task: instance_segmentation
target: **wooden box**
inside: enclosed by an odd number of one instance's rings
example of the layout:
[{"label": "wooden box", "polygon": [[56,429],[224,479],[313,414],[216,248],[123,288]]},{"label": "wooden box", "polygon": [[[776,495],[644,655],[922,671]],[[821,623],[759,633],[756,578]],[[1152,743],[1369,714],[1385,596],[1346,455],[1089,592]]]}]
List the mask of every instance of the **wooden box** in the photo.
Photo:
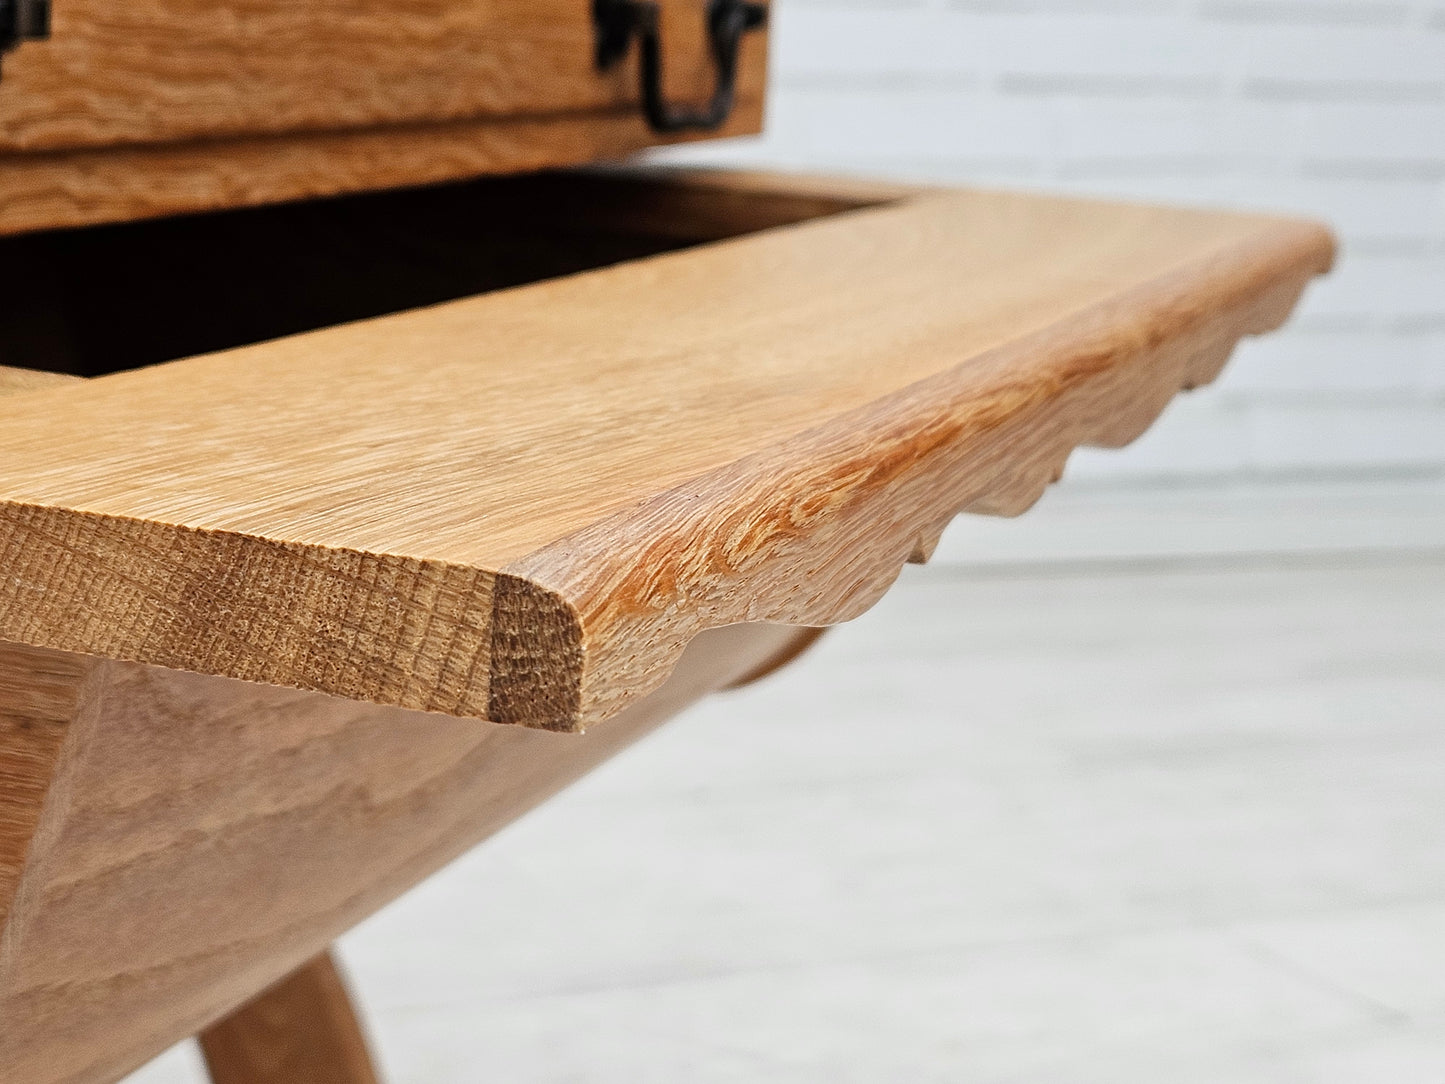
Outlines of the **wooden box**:
[{"label": "wooden box", "polygon": [[[64,0],[55,4],[46,39],[19,41],[0,68],[0,233],[278,201],[614,158],[660,142],[755,133],[761,125],[767,44],[766,26],[749,26],[740,38],[732,106],[721,127],[670,134],[657,132],[644,115],[640,46],[629,46],[600,66],[597,0],[342,0],[327,4],[282,0]],[[671,104],[708,102],[719,81],[710,17],[720,0],[660,0],[661,88]],[[0,22],[7,7],[39,0],[2,0]]]}]

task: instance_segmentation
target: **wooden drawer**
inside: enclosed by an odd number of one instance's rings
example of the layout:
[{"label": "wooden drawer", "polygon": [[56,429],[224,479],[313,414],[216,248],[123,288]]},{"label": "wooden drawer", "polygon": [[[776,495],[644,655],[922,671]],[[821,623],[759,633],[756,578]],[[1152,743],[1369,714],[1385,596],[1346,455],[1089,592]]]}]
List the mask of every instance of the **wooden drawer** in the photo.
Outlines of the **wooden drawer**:
[{"label": "wooden drawer", "polygon": [[[141,0],[120,4],[94,0],[56,2],[49,39],[21,42],[0,68],[0,233],[279,200],[585,162],[683,138],[756,132],[761,128],[767,29],[750,30],[742,39],[735,109],[719,131],[660,135],[643,120],[636,47],[605,71],[599,69],[592,0],[346,0],[328,5],[275,0]],[[674,102],[705,102],[717,81],[706,27],[709,0],[661,0],[664,90]]]},{"label": "wooden drawer", "polygon": [[1277,326],[1334,249],[1321,226],[1282,219],[992,193],[890,190],[775,177],[574,173],[0,240],[0,362],[52,374],[1,372],[0,511],[0,1013],[0,1069],[29,1084],[108,1081],[236,1007],[391,898],[707,691],[769,668],[819,627],[861,614],[960,511],[1015,515],[1038,498],[1079,443],[1119,445],[1140,434],[1176,391],[1211,380],[1240,337]]}]

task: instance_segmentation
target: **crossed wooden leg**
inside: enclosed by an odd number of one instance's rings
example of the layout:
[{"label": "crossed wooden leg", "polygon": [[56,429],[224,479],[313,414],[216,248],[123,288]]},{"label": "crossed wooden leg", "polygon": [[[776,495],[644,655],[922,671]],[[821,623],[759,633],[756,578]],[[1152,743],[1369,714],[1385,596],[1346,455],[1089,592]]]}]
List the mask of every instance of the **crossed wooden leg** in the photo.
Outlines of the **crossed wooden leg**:
[{"label": "crossed wooden leg", "polygon": [[[347,988],[330,954],[323,953],[200,1034],[199,1040],[213,1084],[380,1084]],[[728,683],[728,688],[751,684],[793,660],[816,641],[824,629],[795,629],[769,654]]]},{"label": "crossed wooden leg", "polygon": [[213,1084],[380,1084],[349,994],[330,953],[323,953],[200,1034],[200,1043]]}]

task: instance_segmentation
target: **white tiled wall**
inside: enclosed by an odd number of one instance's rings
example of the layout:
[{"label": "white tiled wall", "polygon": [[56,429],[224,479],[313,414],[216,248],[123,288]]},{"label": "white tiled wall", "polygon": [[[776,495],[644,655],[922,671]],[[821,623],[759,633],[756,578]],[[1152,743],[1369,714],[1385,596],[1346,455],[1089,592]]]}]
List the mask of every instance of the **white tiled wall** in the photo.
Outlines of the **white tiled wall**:
[{"label": "white tiled wall", "polygon": [[774,0],[774,89],[764,139],[686,150],[691,158],[1295,211],[1329,219],[1344,239],[1344,258],[1334,277],[1314,288],[1286,333],[1245,345],[1221,384],[1179,402],[1149,436],[1123,454],[1082,452],[1070,468],[1072,476],[1253,476],[1445,472],[1445,0]]}]

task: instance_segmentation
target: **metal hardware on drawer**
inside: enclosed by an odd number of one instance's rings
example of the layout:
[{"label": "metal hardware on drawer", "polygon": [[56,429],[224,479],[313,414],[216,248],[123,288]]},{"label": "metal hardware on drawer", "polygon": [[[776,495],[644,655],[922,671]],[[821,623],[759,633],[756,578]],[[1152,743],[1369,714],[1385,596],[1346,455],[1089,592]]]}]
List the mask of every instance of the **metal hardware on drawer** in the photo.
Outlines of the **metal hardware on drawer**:
[{"label": "metal hardware on drawer", "polygon": [[50,0],[0,0],[0,55],[11,49],[23,40],[36,40],[48,38],[50,31]]},{"label": "metal hardware on drawer", "polygon": [[597,65],[606,72],[624,58],[634,36],[639,39],[641,54],[641,86],[645,114],[654,130],[665,133],[693,130],[711,130],[720,127],[731,113],[735,95],[739,45],[744,34],[766,25],[767,5],[746,0],[709,0],[706,17],[709,39],[717,79],[712,99],[702,108],[669,104],[665,101],[662,80],[660,17],[657,0],[592,0],[597,33]]}]

